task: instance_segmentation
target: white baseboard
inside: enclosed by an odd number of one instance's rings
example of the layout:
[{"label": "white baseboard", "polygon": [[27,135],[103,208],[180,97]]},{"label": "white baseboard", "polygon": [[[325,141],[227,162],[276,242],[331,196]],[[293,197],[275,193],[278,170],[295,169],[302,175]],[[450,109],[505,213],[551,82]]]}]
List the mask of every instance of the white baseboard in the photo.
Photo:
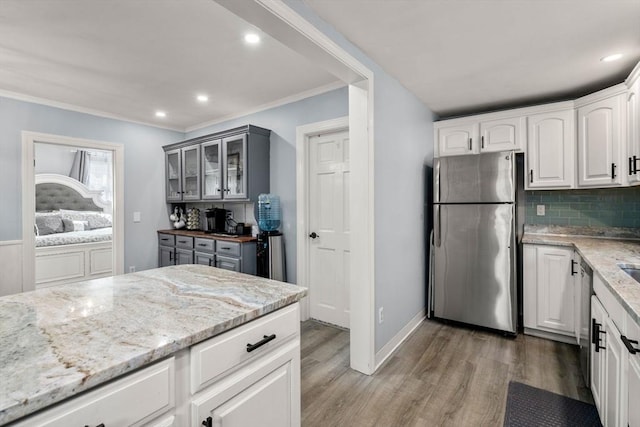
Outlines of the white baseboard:
[{"label": "white baseboard", "polygon": [[386,360],[411,334],[422,322],[425,318],[425,310],[423,309],[415,316],[386,344],[375,354],[375,370],[377,370]]},{"label": "white baseboard", "polygon": [[540,338],[561,342],[569,344],[577,345],[575,336],[568,336],[556,333],[540,330],[528,328],[524,328],[524,334],[534,336]]}]

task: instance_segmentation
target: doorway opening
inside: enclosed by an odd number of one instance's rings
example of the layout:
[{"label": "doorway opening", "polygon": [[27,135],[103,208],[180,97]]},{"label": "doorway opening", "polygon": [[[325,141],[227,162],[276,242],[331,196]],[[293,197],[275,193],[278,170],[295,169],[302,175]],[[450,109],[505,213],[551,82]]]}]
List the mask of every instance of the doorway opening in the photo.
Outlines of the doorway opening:
[{"label": "doorway opening", "polygon": [[23,132],[23,291],[65,283],[114,275],[123,273],[124,258],[123,185],[123,155],[124,147],[120,144],[29,132]]}]

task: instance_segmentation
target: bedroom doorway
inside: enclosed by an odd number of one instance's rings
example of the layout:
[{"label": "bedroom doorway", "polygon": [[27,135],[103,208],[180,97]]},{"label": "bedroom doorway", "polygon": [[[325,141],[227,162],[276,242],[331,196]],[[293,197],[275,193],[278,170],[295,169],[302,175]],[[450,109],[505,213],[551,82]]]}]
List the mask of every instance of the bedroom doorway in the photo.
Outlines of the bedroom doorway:
[{"label": "bedroom doorway", "polygon": [[123,210],[123,146],[119,144],[28,132],[23,132],[23,291],[77,281],[122,274],[124,265]]}]

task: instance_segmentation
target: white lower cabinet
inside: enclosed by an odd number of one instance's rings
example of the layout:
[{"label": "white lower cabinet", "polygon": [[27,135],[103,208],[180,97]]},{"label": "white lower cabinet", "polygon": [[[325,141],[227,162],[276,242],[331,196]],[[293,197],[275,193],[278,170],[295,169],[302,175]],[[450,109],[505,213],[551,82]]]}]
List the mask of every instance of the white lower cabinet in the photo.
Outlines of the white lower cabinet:
[{"label": "white lower cabinet", "polygon": [[270,427],[292,427],[300,425],[300,352],[299,303],[290,306],[222,335],[203,342],[191,348],[191,424],[195,426],[240,427],[255,425]]},{"label": "white lower cabinet", "polygon": [[[170,426],[167,421],[172,420],[172,416],[165,414],[175,407],[175,377],[174,358],[172,357],[88,392],[16,423],[14,427],[40,426],[45,427],[92,426],[102,425],[107,426],[139,426],[143,425],[162,426]],[[163,415],[165,417],[155,422],[153,420]]]},{"label": "white lower cabinet", "polygon": [[640,427],[640,344],[640,325],[629,316],[598,276],[594,275],[594,293],[591,306],[592,321],[591,360],[591,389],[602,424],[606,427]]},{"label": "white lower cabinet", "polygon": [[524,324],[526,333],[559,339],[559,335],[569,337],[560,340],[575,343],[576,329],[581,327],[576,322],[574,314],[576,301],[580,300],[579,295],[576,299],[576,292],[580,292],[580,284],[573,278],[578,274],[579,264],[574,258],[574,250],[570,248],[553,246],[526,244],[524,248],[524,256],[523,261],[524,277]]},{"label": "white lower cabinet", "polygon": [[247,365],[202,393],[192,401],[192,418],[194,425],[226,427],[264,426],[269,427],[300,426],[300,409],[299,360],[299,342],[293,340],[255,362]]}]

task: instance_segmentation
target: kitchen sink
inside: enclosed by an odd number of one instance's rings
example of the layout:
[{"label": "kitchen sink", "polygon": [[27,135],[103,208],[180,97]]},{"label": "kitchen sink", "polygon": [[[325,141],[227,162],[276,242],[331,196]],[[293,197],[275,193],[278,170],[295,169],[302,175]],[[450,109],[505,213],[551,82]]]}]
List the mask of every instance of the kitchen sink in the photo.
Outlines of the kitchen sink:
[{"label": "kitchen sink", "polygon": [[640,266],[636,265],[624,264],[618,264],[619,267],[626,273],[639,283],[640,283]]}]

